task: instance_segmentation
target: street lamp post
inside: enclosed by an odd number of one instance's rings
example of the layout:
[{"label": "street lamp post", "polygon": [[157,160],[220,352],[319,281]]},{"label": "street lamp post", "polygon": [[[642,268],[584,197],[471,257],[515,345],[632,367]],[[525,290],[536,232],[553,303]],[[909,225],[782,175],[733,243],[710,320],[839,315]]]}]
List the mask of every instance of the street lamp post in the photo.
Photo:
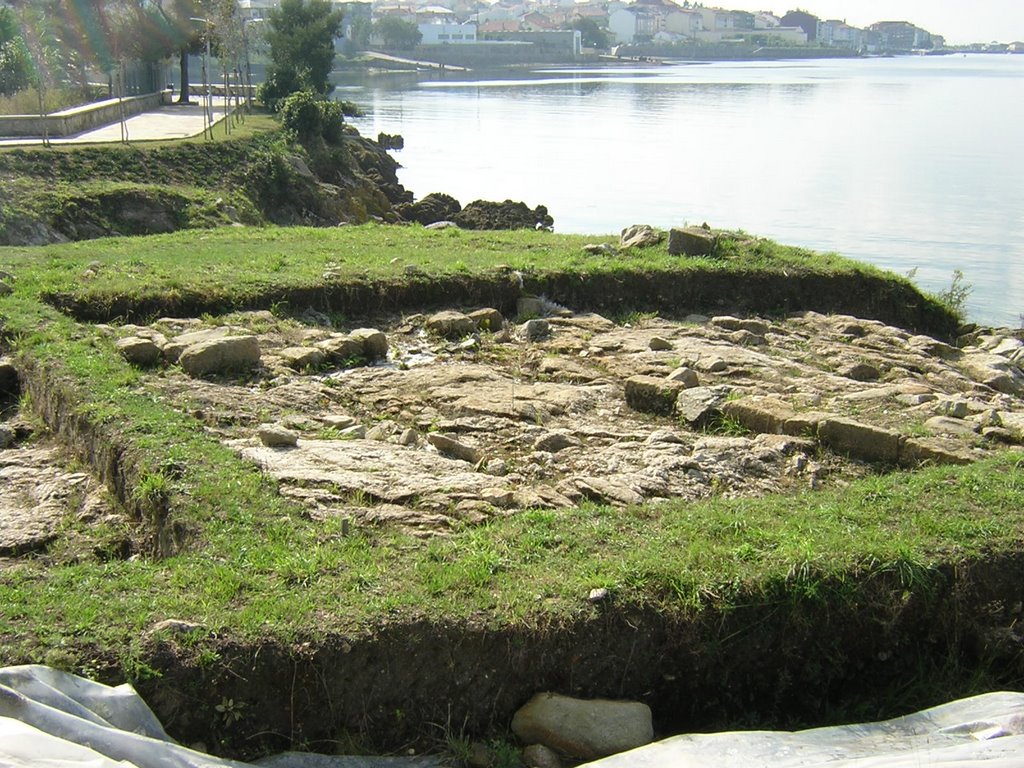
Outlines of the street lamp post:
[{"label": "street lamp post", "polygon": [[204,138],[213,139],[213,123],[211,86],[208,73],[208,63],[211,57],[211,24],[210,20],[206,18],[190,17],[191,21],[201,22],[205,24],[206,28],[205,39],[205,50],[202,67],[205,92],[204,111]]}]

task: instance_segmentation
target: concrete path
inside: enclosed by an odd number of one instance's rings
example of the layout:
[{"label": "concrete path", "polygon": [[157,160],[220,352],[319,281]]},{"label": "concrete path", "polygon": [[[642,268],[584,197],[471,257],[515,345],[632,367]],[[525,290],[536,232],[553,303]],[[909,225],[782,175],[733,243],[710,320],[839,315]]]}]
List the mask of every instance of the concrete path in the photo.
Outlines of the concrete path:
[{"label": "concrete path", "polygon": [[434,69],[443,71],[464,72],[471,71],[466,67],[455,65],[450,65],[399,57],[383,53],[371,51],[366,51],[363,55],[377,60],[403,64],[413,66],[423,69]]},{"label": "concrete path", "polygon": [[[126,137],[128,142],[184,138],[202,134],[204,127],[203,97],[192,97],[195,103],[187,105],[172,104],[132,116],[125,120]],[[111,124],[71,136],[49,139],[52,145],[122,142],[122,129],[120,121]],[[227,113],[224,97],[212,96],[214,130]],[[42,145],[42,138],[14,138],[0,139],[0,146]]]}]

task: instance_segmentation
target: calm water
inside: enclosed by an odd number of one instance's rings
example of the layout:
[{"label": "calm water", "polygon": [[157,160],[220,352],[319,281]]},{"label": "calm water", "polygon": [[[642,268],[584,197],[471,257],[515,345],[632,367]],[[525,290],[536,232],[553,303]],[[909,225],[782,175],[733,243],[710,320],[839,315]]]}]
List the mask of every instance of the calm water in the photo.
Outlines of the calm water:
[{"label": "calm water", "polygon": [[792,244],[837,252],[903,273],[916,270],[915,282],[932,291],[948,287],[957,268],[974,287],[968,305],[973,320],[1017,327],[1024,312],[1024,56],[976,56],[838,61],[685,64],[646,68],[541,69],[493,76],[476,74],[427,80],[396,74],[342,87],[336,94],[361,104],[371,114],[354,122],[364,134],[401,133],[406,147],[395,155],[404,166],[400,180],[418,196],[442,190],[462,200],[511,198],[548,206],[559,232],[610,233],[636,222],[666,227],[688,223],[741,229]]}]

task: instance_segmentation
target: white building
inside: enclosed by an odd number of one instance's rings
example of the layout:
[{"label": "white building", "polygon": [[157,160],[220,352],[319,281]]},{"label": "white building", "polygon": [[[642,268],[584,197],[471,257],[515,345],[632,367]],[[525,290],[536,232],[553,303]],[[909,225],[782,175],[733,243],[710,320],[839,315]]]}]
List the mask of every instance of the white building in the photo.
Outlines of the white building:
[{"label": "white building", "polygon": [[473,23],[420,23],[418,28],[422,36],[421,45],[457,44],[475,44],[477,40],[477,25]]}]

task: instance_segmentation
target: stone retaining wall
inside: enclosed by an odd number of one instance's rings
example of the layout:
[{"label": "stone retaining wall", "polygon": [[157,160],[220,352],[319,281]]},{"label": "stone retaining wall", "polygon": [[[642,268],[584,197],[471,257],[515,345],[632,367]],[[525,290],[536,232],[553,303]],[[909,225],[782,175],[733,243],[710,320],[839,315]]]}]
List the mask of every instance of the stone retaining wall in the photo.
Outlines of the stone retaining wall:
[{"label": "stone retaining wall", "polygon": [[74,135],[87,130],[119,121],[123,113],[127,117],[156,108],[166,101],[170,90],[122,99],[109,99],[44,115],[20,115],[0,116],[0,136],[9,137],[41,137],[45,134],[50,137],[61,137]]}]

